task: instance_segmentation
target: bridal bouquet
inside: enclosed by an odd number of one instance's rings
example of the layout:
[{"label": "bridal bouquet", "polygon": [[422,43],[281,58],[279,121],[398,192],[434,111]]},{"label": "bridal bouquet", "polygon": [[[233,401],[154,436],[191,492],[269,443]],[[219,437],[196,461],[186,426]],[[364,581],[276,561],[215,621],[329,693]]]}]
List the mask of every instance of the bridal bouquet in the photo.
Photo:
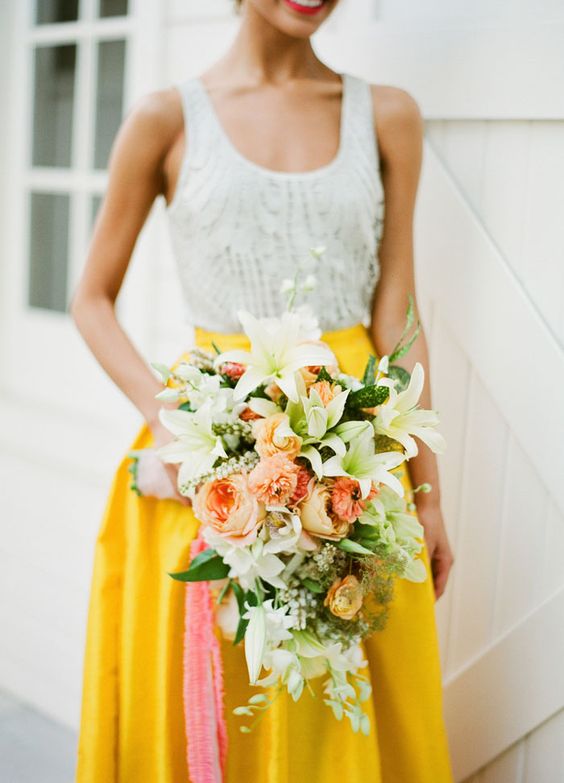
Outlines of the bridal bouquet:
[{"label": "bridal bouquet", "polygon": [[201,529],[187,571],[171,575],[176,579],[199,584],[213,600],[213,622],[236,644],[243,641],[250,683],[263,688],[235,712],[257,720],[283,687],[298,701],[309,680],[323,676],[323,699],[339,720],[346,715],[355,731],[369,732],[369,720],[361,705],[371,694],[360,642],[384,625],[395,577],[420,582],[427,577],[421,558],[423,532],[395,469],[417,453],[416,436],[437,452],[444,448],[436,412],[417,407],[424,380],[423,366],[416,364],[411,375],[393,362],[408,350],[417,333],[407,336],[413,324],[413,306],[410,300],[405,331],[393,352],[378,361],[371,355],[361,379],[342,373],[330,348],[322,342],[318,323],[306,310],[288,311],[279,318],[258,319],[243,311],[238,316],[250,343],[250,351],[207,352],[197,348],[173,369],[153,363],[165,386],[158,398],[179,403],[177,410],[161,408],[160,419],[176,438],[156,451],[163,461],[179,463],[178,486],[181,493],[190,497]]}]

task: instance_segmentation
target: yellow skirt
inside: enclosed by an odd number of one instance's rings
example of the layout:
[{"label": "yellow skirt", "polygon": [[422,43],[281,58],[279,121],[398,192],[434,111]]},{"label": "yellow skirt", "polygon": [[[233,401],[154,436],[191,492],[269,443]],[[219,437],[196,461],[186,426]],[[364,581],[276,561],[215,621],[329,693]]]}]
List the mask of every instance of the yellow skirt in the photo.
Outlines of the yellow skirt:
[{"label": "yellow skirt", "polygon": [[[182,660],[185,586],[166,574],[186,567],[198,524],[190,508],[174,501],[137,496],[130,488],[129,458],[125,454],[115,473],[96,544],[86,642],[77,783],[188,783],[182,695]],[[226,783],[451,783],[452,779],[442,708],[441,674],[427,548],[422,553],[428,569],[427,581],[417,584],[398,579],[386,629],[364,641],[374,695],[367,707],[372,726],[370,736],[352,733],[348,721],[337,721],[315,687],[313,696],[306,690],[298,704],[283,694],[250,735],[239,733],[240,718],[232,715],[232,708],[245,703],[251,694],[242,647],[223,642],[229,744]],[[366,329],[359,325],[324,334],[345,373],[360,375],[373,346]],[[245,335],[213,333],[196,329],[196,344],[209,349],[213,340],[223,350],[247,346]],[[129,448],[152,446],[151,432],[144,424]],[[405,465],[398,469],[406,489],[411,485]]]}]

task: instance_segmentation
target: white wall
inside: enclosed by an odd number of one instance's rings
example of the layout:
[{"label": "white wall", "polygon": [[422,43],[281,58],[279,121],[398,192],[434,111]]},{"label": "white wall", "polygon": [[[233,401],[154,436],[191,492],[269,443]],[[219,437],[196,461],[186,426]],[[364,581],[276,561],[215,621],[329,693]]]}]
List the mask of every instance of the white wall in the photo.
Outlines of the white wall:
[{"label": "white wall", "polygon": [[[564,271],[563,256],[564,157],[561,140],[564,121],[563,56],[564,11],[559,0],[463,3],[446,0],[343,0],[341,9],[316,43],[328,61],[376,81],[404,86],[417,98],[427,119],[427,147],[417,215],[417,270],[421,304],[431,347],[433,392],[450,448],[440,462],[445,514],[458,558],[449,589],[437,606],[444,670],[447,713],[457,779],[484,783],[555,783],[564,777],[563,615],[564,503],[559,487],[564,470],[564,419],[559,399],[564,380]],[[51,407],[32,418],[49,428],[39,444],[18,437],[21,428],[10,407],[1,422],[4,528],[0,548],[2,591],[14,598],[1,604],[0,623],[12,630],[0,642],[0,682],[70,724],[77,725],[83,634],[93,543],[111,474],[134,423],[122,424],[117,391],[104,429],[53,415]],[[228,0],[170,0],[158,5],[158,23],[142,23],[153,35],[154,82],[166,85],[203,70],[222,51],[236,29]],[[139,255],[141,283],[131,283],[130,310],[135,310],[135,291],[154,294],[142,346],[150,358],[174,358],[188,339],[161,202],[156,205],[149,238],[153,252]],[[61,452],[58,440],[77,446],[77,431],[89,450],[81,461]],[[149,20],[152,0],[140,2]],[[150,80],[144,77],[135,85],[138,93]],[[6,399],[6,383],[0,370],[0,389]]]},{"label": "white wall", "polygon": [[343,17],[322,35],[322,50],[337,67],[346,66],[376,81],[401,85],[417,98],[427,119],[427,146],[418,206],[416,238],[418,288],[431,348],[433,392],[450,448],[440,461],[445,514],[458,559],[446,594],[437,606],[442,648],[447,719],[457,780],[505,783],[552,783],[564,779],[564,680],[561,663],[564,652],[564,503],[560,485],[564,471],[564,418],[560,401],[564,372],[564,227],[564,107],[562,103],[564,8],[555,2],[469,3],[382,1],[362,4],[368,20],[360,23],[358,5],[344,4]]}]

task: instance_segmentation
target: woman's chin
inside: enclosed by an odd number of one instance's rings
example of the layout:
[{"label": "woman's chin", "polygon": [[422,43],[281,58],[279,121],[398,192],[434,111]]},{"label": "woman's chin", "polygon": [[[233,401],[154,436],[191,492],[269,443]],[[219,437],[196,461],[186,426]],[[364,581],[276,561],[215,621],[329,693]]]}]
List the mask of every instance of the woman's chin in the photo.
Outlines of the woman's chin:
[{"label": "woman's chin", "polygon": [[244,0],[265,19],[282,33],[295,37],[309,37],[320,27],[336,5],[339,0]]}]

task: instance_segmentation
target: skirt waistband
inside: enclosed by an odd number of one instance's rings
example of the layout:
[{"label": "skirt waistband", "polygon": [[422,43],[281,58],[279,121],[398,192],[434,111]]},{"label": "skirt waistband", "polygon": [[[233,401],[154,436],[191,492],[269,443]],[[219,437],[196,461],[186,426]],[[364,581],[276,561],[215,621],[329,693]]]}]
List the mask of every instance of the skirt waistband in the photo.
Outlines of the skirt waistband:
[{"label": "skirt waistband", "polygon": [[[202,348],[211,348],[214,342],[220,350],[245,349],[249,347],[249,340],[246,334],[241,332],[233,333],[227,333],[211,331],[200,327],[195,327],[195,344]],[[333,347],[344,346],[355,340],[370,338],[367,329],[361,322],[353,325],[335,330],[329,330],[322,333],[321,339]]]},{"label": "skirt waistband", "polygon": [[[335,330],[329,330],[322,333],[321,338],[333,351],[342,371],[352,374],[362,373],[369,354],[377,355],[369,330],[364,324],[358,323],[350,326]],[[194,346],[208,351],[215,352],[214,345],[221,351],[236,349],[248,350],[250,344],[247,336],[243,332],[231,333],[217,332],[198,327],[194,328]],[[187,349],[177,359],[170,368],[174,370],[180,362],[189,361],[191,349]]]}]

